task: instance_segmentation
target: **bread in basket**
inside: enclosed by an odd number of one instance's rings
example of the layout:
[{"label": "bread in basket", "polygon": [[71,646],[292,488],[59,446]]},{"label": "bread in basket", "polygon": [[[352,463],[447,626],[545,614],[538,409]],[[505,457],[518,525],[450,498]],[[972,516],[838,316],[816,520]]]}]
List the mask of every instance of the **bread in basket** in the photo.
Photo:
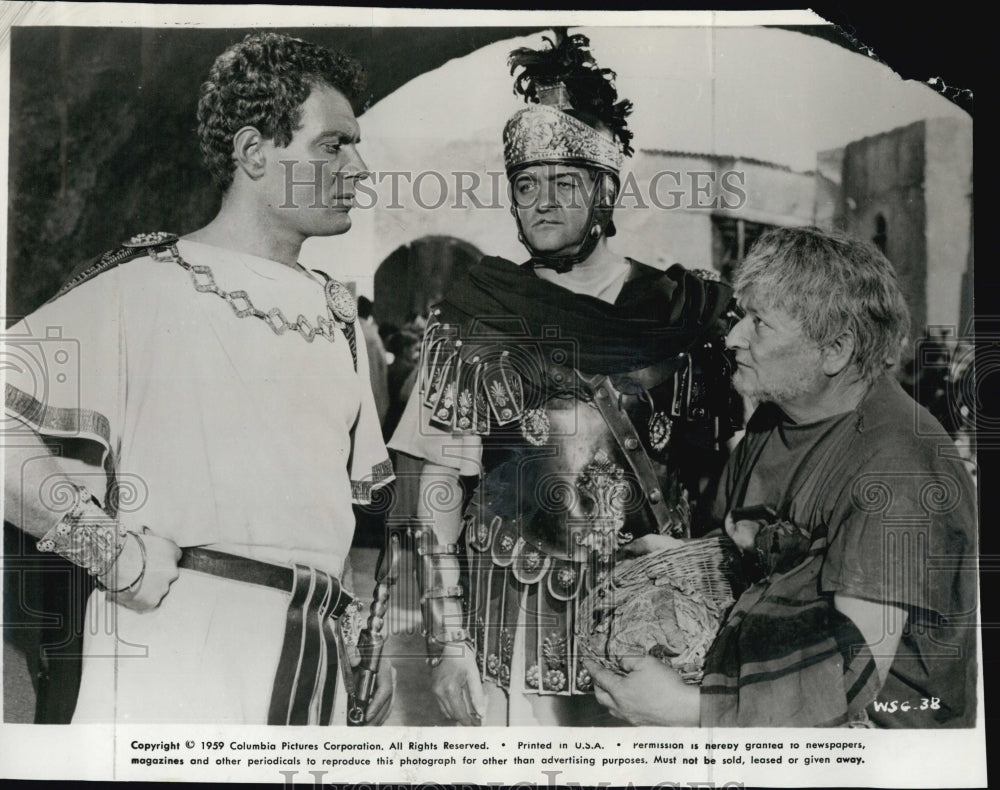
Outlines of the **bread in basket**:
[{"label": "bread in basket", "polygon": [[610,670],[622,673],[622,658],[652,655],[675,669],[687,683],[701,682],[705,657],[734,599],[738,564],[735,546],[726,535],[715,536],[684,541],[681,545],[618,563],[609,585],[593,588],[582,603],[577,624],[577,637],[582,653],[596,660]]}]

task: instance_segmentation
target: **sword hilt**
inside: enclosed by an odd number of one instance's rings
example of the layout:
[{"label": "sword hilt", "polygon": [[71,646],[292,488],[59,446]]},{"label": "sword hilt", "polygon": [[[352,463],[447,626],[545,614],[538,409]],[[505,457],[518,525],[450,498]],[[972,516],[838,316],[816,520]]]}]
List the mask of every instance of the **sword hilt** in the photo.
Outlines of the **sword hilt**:
[{"label": "sword hilt", "polygon": [[375,574],[376,583],[367,623],[358,638],[358,649],[360,656],[359,671],[354,692],[350,696],[347,717],[350,726],[360,726],[366,722],[368,706],[371,702],[386,637],[384,633],[386,616],[389,607],[390,589],[397,579],[400,548],[399,535],[391,534],[388,542],[380,555]]}]

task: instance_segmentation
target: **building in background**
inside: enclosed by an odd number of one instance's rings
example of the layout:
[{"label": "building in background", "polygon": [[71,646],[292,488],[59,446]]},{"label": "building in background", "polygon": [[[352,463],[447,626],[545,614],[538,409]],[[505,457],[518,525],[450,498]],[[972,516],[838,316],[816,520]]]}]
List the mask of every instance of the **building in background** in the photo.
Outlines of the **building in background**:
[{"label": "building in background", "polygon": [[398,247],[376,269],[374,277],[374,309],[376,318],[380,324],[401,327],[413,324],[416,319],[429,316],[431,306],[441,300],[449,282],[480,260],[482,253],[473,245],[455,236],[425,236]]},{"label": "building in background", "polygon": [[[610,242],[617,251],[661,269],[678,262],[690,268],[714,269],[728,280],[760,234],[769,227],[813,225],[840,230],[875,243],[895,266],[912,313],[911,350],[928,331],[962,335],[971,320],[973,303],[972,119],[939,118],[924,120],[817,153],[815,170],[797,171],[784,165],[747,157],[652,149],[638,151],[623,179],[620,207],[614,215],[619,234]],[[400,208],[371,215],[382,246],[395,239],[398,247],[384,259],[373,276],[376,308],[397,321],[435,301],[455,271],[473,263],[481,251],[523,260],[527,255],[516,241],[513,223],[505,208],[506,192],[497,188],[496,179],[484,179],[474,194],[482,206],[428,207],[415,190],[400,190],[394,197]],[[494,140],[465,141],[460,149],[470,163],[489,161]]]},{"label": "building in background", "polygon": [[955,118],[939,118],[921,121],[849,143],[843,148],[819,153],[817,187],[817,223],[828,228],[838,228],[876,243],[894,265],[912,312],[912,339],[915,343],[929,330],[963,334],[972,318],[973,288],[973,122]]},{"label": "building in background", "polygon": [[625,192],[621,211],[615,214],[616,225],[648,252],[635,255],[642,261],[662,268],[678,262],[692,268],[714,269],[728,279],[764,228],[779,226],[799,226],[812,223],[815,198],[814,173],[798,172],[787,166],[748,157],[674,151],[642,150],[636,157],[631,174],[640,194],[646,198],[647,206],[634,205]]}]

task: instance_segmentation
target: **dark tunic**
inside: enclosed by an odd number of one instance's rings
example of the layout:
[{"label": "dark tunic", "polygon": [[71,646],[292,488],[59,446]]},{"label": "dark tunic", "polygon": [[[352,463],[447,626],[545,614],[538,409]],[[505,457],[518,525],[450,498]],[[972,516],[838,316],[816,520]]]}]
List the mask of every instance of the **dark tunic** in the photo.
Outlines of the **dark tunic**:
[{"label": "dark tunic", "polygon": [[[738,601],[708,655],[702,689],[702,724],[710,726],[789,726],[834,725],[868,716],[881,727],[974,726],[976,707],[976,503],[974,485],[946,432],[930,414],[906,395],[896,381],[886,375],[877,380],[856,410],[808,425],[795,425],[772,405],[764,405],[751,417],[746,435],[729,462],[713,513],[719,520],[736,507],[766,505],[777,513],[776,523],[763,528],[756,541],[763,576]],[[889,675],[881,691],[868,645],[852,622],[833,608],[835,593],[905,608],[908,618]]]}]

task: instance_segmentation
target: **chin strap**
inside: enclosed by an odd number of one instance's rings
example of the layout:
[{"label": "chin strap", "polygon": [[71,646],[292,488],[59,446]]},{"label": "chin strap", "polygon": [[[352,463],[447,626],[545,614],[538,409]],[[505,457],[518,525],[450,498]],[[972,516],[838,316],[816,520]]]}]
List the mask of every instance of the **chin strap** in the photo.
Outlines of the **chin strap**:
[{"label": "chin strap", "polygon": [[570,271],[574,266],[590,257],[601,237],[614,235],[614,227],[612,221],[613,205],[608,205],[599,200],[599,196],[603,196],[605,192],[603,182],[610,175],[600,170],[596,175],[596,180],[590,202],[588,217],[582,237],[577,241],[577,252],[558,255],[547,254],[532,247],[523,230],[520,217],[515,208],[511,209],[517,224],[519,240],[527,249],[531,256],[529,263],[533,268],[550,268],[561,274]]}]

